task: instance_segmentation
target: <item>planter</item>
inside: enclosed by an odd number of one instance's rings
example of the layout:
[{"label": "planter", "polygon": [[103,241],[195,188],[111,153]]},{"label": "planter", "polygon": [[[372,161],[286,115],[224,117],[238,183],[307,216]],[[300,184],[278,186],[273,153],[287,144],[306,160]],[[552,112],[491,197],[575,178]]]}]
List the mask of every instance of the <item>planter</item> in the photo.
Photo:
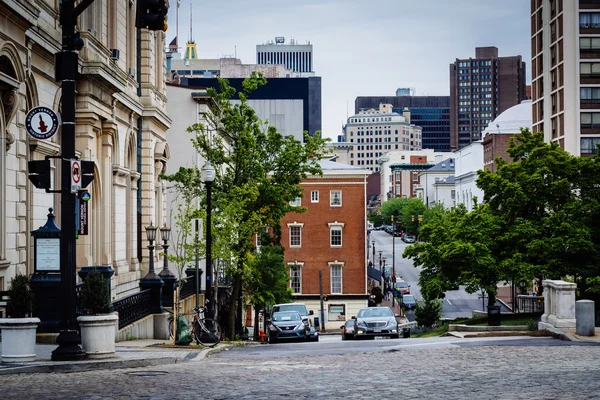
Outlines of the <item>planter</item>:
[{"label": "planter", "polygon": [[113,357],[115,353],[115,340],[116,326],[118,322],[118,316],[113,314],[102,314],[104,315],[82,316],[77,318],[80,328],[82,346],[89,359],[97,359]]},{"label": "planter", "polygon": [[2,362],[7,363],[17,363],[35,361],[36,357],[35,351],[36,339],[36,331],[41,319],[37,318],[5,318],[0,320],[0,328],[2,332]]}]

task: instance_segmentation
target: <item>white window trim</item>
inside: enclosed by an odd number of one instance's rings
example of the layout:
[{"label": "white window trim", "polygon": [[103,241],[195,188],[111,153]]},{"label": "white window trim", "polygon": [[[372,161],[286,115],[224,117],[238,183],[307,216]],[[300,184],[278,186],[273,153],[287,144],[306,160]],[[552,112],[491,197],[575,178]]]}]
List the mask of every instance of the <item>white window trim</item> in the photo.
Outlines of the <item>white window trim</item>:
[{"label": "white window trim", "polygon": [[[291,206],[294,207],[301,207],[302,202],[302,198],[303,197],[299,196],[288,204]],[[299,203],[296,205],[292,204],[297,201]]]},{"label": "white window trim", "polygon": [[[289,231],[289,244],[290,248],[301,248],[302,246],[302,229],[304,225],[304,223],[299,223],[295,221],[293,223],[289,223],[287,224]],[[291,242],[292,236],[291,231],[291,227],[299,227],[300,229],[300,245],[292,245]]]},{"label": "white window trim", "polygon": [[[345,223],[341,223],[336,221],[332,223],[328,223],[328,224],[330,231],[330,247],[333,248],[339,248],[343,247],[343,229],[345,225]],[[333,245],[332,242],[332,228],[334,227],[339,228],[340,232],[340,245]]]},{"label": "white window trim", "polygon": [[[343,271],[345,263],[346,262],[341,262],[336,260],[333,262],[328,262],[328,265],[330,269],[330,294],[343,294]],[[332,267],[335,266],[340,266],[340,292],[335,292],[333,291],[332,282],[333,284],[332,275]]]},{"label": "white window trim", "polygon": [[[292,266],[296,265],[297,266],[299,271],[300,271],[300,276],[299,282],[300,280],[300,285],[299,292],[295,292],[291,295],[298,294],[302,294],[302,269],[304,265],[304,262],[301,262],[295,261],[293,262],[288,262],[287,264],[289,268],[289,269],[291,273],[291,270]],[[290,279],[289,287],[292,288],[292,279]]]},{"label": "white window trim", "polygon": [[[342,207],[342,190],[330,190],[330,207]],[[340,203],[341,204],[337,205],[332,204],[333,195],[332,197],[333,192],[339,192],[339,197]]]},{"label": "white window trim", "polygon": [[[319,192],[318,190],[315,190],[311,191],[311,203],[319,203]],[[313,194],[317,193],[316,194],[316,201],[315,199],[313,195]]]}]

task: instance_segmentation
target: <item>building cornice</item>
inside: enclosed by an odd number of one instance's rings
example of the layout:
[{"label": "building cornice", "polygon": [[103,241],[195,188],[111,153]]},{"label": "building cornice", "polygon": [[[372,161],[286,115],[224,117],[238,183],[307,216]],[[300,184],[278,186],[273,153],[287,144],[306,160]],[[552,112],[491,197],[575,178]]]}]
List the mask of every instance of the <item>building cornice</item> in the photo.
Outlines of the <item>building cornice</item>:
[{"label": "building cornice", "polygon": [[434,164],[414,164],[411,163],[407,164],[393,164],[389,167],[392,171],[413,170],[426,170],[431,168],[436,165]]}]

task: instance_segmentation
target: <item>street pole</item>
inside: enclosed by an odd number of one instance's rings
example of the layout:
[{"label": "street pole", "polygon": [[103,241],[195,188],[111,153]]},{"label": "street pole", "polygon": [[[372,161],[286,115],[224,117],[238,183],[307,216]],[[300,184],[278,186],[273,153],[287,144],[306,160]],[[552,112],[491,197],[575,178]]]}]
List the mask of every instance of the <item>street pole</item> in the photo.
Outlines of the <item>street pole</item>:
[{"label": "street pole", "polygon": [[61,169],[61,239],[60,244],[62,303],[60,331],[56,340],[59,346],[52,352],[51,360],[56,361],[64,361],[81,360],[85,358],[86,354],[79,344],[81,342],[76,317],[76,229],[75,211],[76,193],[71,193],[71,173],[70,160],[75,158],[75,96],[78,61],[77,47],[83,44],[82,40],[75,37],[75,26],[77,18],[94,0],[85,0],[80,2],[76,9],[74,0],[63,0],[60,11],[60,21],[62,28],[62,49],[57,58],[57,70],[60,77],[61,87],[61,115],[62,123],[61,154],[62,158]]},{"label": "street pole", "polygon": [[213,274],[212,261],[212,241],[211,224],[212,208],[211,204],[212,186],[212,181],[206,181],[207,198],[206,239],[206,293],[207,309],[206,318],[212,318],[214,308],[212,284],[213,279],[212,274]]},{"label": "street pole", "polygon": [[199,268],[199,230],[200,228],[199,223],[199,219],[196,219],[195,224],[196,235],[195,236],[196,241],[195,252],[195,269],[196,291],[196,298],[195,307],[198,308],[199,306],[200,285]]},{"label": "street pole", "polygon": [[321,329],[322,333],[326,333],[325,323],[324,318],[324,307],[322,281],[322,271],[319,271],[319,281],[320,301],[320,321]]}]

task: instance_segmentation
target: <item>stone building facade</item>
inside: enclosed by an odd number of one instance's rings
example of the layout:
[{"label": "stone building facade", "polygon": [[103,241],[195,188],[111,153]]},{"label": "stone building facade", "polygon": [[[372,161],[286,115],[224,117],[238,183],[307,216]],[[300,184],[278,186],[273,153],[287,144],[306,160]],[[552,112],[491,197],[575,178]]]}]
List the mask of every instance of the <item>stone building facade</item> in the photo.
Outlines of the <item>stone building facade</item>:
[{"label": "stone building facade", "polygon": [[[159,178],[170,156],[165,134],[171,123],[166,110],[164,33],[141,30],[140,47],[136,38],[135,1],[97,0],[79,17],[77,29],[86,45],[80,50],[76,102],[76,150],[81,159],[95,162],[95,179],[87,189],[91,194],[88,212],[88,235],[80,234],[77,241],[77,269],[87,266],[112,266],[115,271],[112,281],[112,295],[115,299],[138,290],[138,281],[148,271],[148,253],[144,227],[152,224],[162,226],[165,220],[165,185]],[[0,150],[0,290],[5,290],[16,273],[29,274],[33,272],[33,241],[29,233],[44,224],[49,207],[54,208],[60,226],[60,195],[47,193],[34,187],[27,179],[27,161],[60,154],[61,130],[49,140],[37,140],[28,136],[24,123],[27,112],[35,106],[46,106],[60,113],[61,89],[54,77],[54,56],[61,48],[61,28],[59,22],[59,2],[52,0],[16,0],[0,2]],[[52,159],[52,188],[60,186],[60,164]]]}]

